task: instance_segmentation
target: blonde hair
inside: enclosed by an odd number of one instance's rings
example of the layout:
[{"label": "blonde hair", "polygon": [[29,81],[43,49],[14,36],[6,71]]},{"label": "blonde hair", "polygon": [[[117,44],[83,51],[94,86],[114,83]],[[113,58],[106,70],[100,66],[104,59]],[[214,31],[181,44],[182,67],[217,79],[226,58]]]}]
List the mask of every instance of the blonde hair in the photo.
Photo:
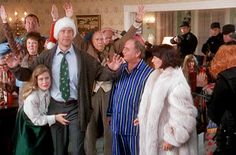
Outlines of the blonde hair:
[{"label": "blonde hair", "polygon": [[34,70],[31,76],[31,78],[29,82],[25,83],[25,85],[23,87],[23,99],[26,99],[33,91],[38,89],[37,77],[43,73],[46,72],[50,73],[49,69],[44,65],[38,65]]},{"label": "blonde hair", "polygon": [[210,72],[215,79],[220,72],[230,68],[236,66],[236,45],[222,45],[219,49],[211,62],[210,68]]},{"label": "blonde hair", "polygon": [[188,82],[189,80],[189,67],[188,66],[189,62],[194,62],[194,70],[197,74],[198,72],[199,67],[198,69],[198,63],[196,58],[193,54],[189,54],[185,56],[182,68],[184,75]]}]

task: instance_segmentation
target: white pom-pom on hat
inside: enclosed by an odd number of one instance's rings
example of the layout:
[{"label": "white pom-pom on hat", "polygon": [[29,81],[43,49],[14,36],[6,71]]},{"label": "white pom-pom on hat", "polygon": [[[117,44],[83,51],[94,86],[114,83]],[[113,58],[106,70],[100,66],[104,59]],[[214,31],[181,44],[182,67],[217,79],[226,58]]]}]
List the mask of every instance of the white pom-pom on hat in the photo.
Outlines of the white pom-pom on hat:
[{"label": "white pom-pom on hat", "polygon": [[46,46],[47,49],[52,49],[56,44],[52,42],[48,42]]}]

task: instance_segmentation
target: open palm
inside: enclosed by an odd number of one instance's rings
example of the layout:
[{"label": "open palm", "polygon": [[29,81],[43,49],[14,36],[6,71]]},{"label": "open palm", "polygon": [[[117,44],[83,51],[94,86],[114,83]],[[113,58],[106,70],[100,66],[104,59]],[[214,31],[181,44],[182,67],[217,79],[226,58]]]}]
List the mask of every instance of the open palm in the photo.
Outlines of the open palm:
[{"label": "open palm", "polygon": [[107,64],[110,69],[114,71],[117,71],[120,67],[123,62],[123,58],[116,54],[115,54],[112,59],[112,61],[107,61]]},{"label": "open palm", "polygon": [[0,8],[0,12],[1,18],[3,23],[7,23],[7,15],[5,9],[3,5],[2,4]]}]

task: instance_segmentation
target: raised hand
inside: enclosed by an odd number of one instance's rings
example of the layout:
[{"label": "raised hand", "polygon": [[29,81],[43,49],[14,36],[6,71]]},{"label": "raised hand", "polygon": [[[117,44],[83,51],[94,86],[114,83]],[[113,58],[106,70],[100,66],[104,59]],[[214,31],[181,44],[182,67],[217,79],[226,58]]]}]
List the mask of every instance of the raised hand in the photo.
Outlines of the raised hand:
[{"label": "raised hand", "polygon": [[2,4],[0,8],[0,12],[1,18],[3,23],[7,23],[7,15],[5,9],[3,5]]},{"label": "raised hand", "polygon": [[207,76],[205,72],[200,72],[197,76],[197,87],[204,87],[208,82]]},{"label": "raised hand", "polygon": [[115,53],[112,59],[112,61],[107,61],[107,64],[110,69],[114,71],[117,71],[120,67],[123,62],[124,62],[123,58],[116,54]]},{"label": "raised hand", "polygon": [[52,6],[51,15],[53,19],[53,21],[57,21],[59,16],[58,9],[54,3]]},{"label": "raised hand", "polygon": [[144,10],[144,6],[143,5],[139,5],[138,8],[138,10],[136,14],[136,21],[138,22],[142,22],[145,11]]},{"label": "raised hand", "polygon": [[9,68],[13,68],[20,64],[20,55],[16,55],[16,54],[12,52],[8,54],[5,56],[5,61]]},{"label": "raised hand", "polygon": [[71,2],[67,2],[63,5],[64,11],[65,9],[66,16],[71,18],[73,15],[73,8]]}]

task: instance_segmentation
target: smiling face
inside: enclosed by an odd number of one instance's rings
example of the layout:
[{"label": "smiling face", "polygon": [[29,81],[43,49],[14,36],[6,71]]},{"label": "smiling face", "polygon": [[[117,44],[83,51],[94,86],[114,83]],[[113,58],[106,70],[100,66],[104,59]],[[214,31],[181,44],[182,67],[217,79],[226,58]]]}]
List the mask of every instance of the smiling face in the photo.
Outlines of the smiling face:
[{"label": "smiling face", "polygon": [[30,38],[28,40],[27,38],[26,44],[27,50],[30,55],[37,55],[38,53],[38,49],[39,45],[38,41]]},{"label": "smiling face", "polygon": [[38,75],[37,80],[37,84],[39,88],[40,89],[44,91],[49,89],[51,85],[51,80],[49,72],[43,72],[42,74]]},{"label": "smiling face", "polygon": [[73,44],[72,43],[74,37],[74,33],[73,29],[69,27],[64,27],[66,28],[62,28],[59,32],[58,37],[58,44],[61,49],[66,49],[71,48],[69,47]]},{"label": "smiling face", "polygon": [[38,32],[39,26],[39,24],[36,18],[32,16],[29,16],[25,18],[25,28],[27,32]]}]

